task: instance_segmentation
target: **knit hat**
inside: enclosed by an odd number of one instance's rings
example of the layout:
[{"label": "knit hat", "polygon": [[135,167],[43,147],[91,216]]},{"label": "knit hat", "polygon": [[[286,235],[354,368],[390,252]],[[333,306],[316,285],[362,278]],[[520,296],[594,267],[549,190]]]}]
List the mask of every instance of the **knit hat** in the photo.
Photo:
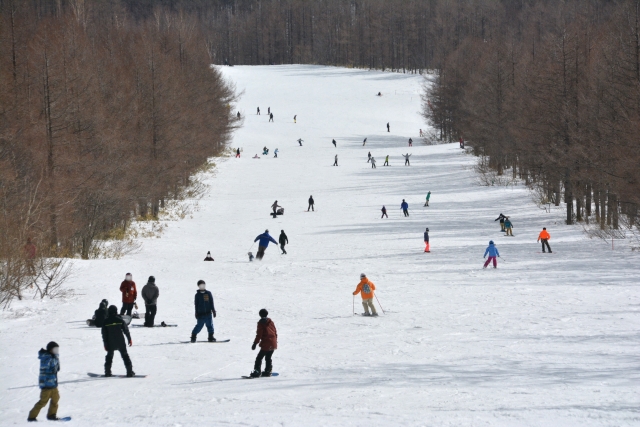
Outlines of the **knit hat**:
[{"label": "knit hat", "polygon": [[488,243],[491,245],[495,244],[494,243],[492,240]]},{"label": "knit hat", "polygon": [[51,353],[54,348],[58,348],[59,346],[56,342],[52,341],[48,343],[46,347],[47,352]]},{"label": "knit hat", "polygon": [[366,274],[365,273],[361,273],[360,277],[361,279],[366,277]]},{"label": "knit hat", "polygon": [[155,277],[153,276],[149,276],[148,283],[155,283]]},{"label": "knit hat", "polygon": [[269,230],[267,229],[266,228],[265,233],[269,233]]},{"label": "knit hat", "polygon": [[108,309],[108,313],[110,316],[113,315],[117,315],[118,311],[118,308],[114,305],[110,305]]},{"label": "knit hat", "polygon": [[259,312],[260,317],[264,317],[263,318],[268,316],[268,311],[265,309],[261,309]]}]

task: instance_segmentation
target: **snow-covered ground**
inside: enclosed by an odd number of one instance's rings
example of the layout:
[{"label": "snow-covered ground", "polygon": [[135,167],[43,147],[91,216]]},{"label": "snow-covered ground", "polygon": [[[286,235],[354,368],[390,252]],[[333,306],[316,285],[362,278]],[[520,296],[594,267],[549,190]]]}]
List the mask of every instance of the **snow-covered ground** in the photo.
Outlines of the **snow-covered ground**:
[{"label": "snow-covered ground", "polygon": [[[475,159],[453,145],[426,146],[419,142],[420,76],[314,66],[233,67],[222,70],[243,94],[237,106],[245,116],[243,127],[235,134],[232,146],[244,148],[242,159],[222,158],[215,174],[206,179],[211,189],[192,218],[171,222],[161,238],[146,239],[140,253],[117,260],[75,261],[75,276],[68,284],[78,295],[68,301],[32,301],[16,303],[0,321],[0,416],[3,425],[23,424],[39,395],[37,351],[52,339],[61,344],[60,416],[72,415],[74,426],[194,426],[198,425],[325,426],[563,426],[640,425],[640,325],[639,258],[622,245],[613,250],[604,242],[586,239],[580,226],[562,226],[562,210],[547,213],[537,207],[524,187],[481,187],[472,169]],[[131,328],[134,345],[129,350],[136,373],[150,375],[145,379],[89,379],[87,372],[103,372],[104,355],[99,330],[84,325],[103,297],[120,306],[119,283],[131,271],[140,291],[149,275],[155,275],[161,292],[156,320],[179,324],[179,328]],[[257,353],[250,350],[260,309],[266,306],[279,331],[279,348],[273,356],[277,378],[245,380]],[[217,302],[216,338],[231,338],[228,344],[177,344],[187,339],[194,324],[193,301],[197,279],[205,279]],[[375,283],[386,314],[374,319],[352,315],[352,295],[362,271]],[[288,256],[270,245],[263,261],[249,263],[246,254],[256,236],[268,228],[275,239],[283,228],[289,237]],[[482,270],[482,255],[490,238],[495,240],[502,256],[498,269]],[[513,219],[515,237],[504,239],[495,219],[501,211]],[[535,238],[544,225],[550,231],[553,254],[542,254]],[[270,206],[275,200],[286,209],[284,217],[270,218]],[[432,253],[423,253],[422,232],[430,227]],[[261,156],[262,146],[280,150],[278,158]],[[403,198],[409,202],[411,217],[404,218],[399,207]],[[113,373],[125,373],[122,361],[116,353]],[[308,196],[315,197],[317,211],[306,213]],[[377,158],[376,171],[366,161],[368,150]],[[410,168],[403,166],[402,153],[412,153]],[[390,219],[379,219],[382,204],[387,206]],[[431,207],[423,207],[425,193],[431,191]],[[209,249],[216,262],[202,262]],[[267,107],[273,111],[275,123],[268,123]],[[334,155],[338,153],[340,167],[332,167]],[[356,312],[362,312],[359,295],[355,301]],[[409,136],[415,140],[413,148],[406,147]],[[382,167],[388,153],[391,166]]]}]

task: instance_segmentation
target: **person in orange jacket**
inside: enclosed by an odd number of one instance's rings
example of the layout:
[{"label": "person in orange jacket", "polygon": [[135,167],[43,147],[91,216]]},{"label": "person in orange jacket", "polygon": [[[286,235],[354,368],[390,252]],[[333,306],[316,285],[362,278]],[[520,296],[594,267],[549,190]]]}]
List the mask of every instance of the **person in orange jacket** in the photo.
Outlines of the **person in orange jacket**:
[{"label": "person in orange jacket", "polygon": [[125,280],[121,283],[120,290],[122,294],[122,307],[120,311],[120,315],[124,315],[126,312],[126,315],[131,316],[134,305],[137,298],[137,291],[135,282],[132,279],[131,273],[126,273]]},{"label": "person in orange jacket", "polygon": [[[365,311],[364,316],[378,316],[377,312],[374,305],[372,301],[374,297],[375,284],[368,279],[363,272],[360,276],[361,280],[356,289],[353,293],[354,296],[361,292],[362,304]],[[369,309],[371,309],[371,314],[369,310]]]},{"label": "person in orange jacket", "polygon": [[552,251],[549,245],[548,240],[550,239],[550,235],[546,230],[546,226],[540,233],[537,241],[539,242],[542,241],[542,252],[545,253],[545,244],[550,254]]}]

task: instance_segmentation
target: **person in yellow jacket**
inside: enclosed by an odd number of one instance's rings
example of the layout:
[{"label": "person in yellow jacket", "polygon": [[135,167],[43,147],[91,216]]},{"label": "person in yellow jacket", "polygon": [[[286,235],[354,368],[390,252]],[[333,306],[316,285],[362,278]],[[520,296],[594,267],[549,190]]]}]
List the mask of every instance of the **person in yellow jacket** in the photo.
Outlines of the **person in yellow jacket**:
[{"label": "person in yellow jacket", "polygon": [[[362,302],[365,311],[364,316],[378,316],[377,312],[373,303],[375,285],[368,279],[363,272],[360,276],[361,280],[356,289],[353,293],[354,296],[361,292]],[[368,310],[371,309],[371,312]]]}]

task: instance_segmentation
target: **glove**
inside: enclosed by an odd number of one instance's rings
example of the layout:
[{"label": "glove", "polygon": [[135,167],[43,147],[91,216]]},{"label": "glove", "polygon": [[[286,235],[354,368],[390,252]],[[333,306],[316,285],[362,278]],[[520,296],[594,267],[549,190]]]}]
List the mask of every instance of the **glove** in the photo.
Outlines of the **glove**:
[{"label": "glove", "polygon": [[132,340],[128,340],[130,341],[128,343],[130,348],[132,345]]},{"label": "glove", "polygon": [[255,350],[257,345],[257,343],[253,343],[252,348],[252,350]]},{"label": "glove", "polygon": [[213,311],[213,316],[215,319],[217,315],[216,311]]}]

